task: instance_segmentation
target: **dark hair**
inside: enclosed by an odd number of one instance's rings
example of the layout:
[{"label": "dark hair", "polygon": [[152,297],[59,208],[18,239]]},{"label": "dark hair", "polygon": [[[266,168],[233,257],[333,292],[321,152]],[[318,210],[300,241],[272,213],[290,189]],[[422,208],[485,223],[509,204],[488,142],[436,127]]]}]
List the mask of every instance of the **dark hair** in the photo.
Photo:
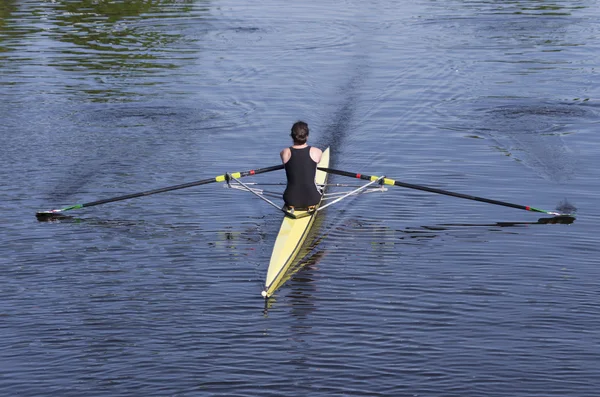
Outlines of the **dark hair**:
[{"label": "dark hair", "polygon": [[291,136],[295,143],[302,144],[306,143],[309,133],[309,129],[307,123],[302,121],[298,121],[292,126],[291,131]]}]

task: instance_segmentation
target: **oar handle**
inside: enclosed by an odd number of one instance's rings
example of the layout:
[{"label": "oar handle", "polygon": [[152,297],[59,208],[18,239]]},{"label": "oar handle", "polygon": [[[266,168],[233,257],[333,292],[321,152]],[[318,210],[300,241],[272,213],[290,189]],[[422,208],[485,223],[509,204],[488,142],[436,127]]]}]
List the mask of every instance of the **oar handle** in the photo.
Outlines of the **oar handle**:
[{"label": "oar handle", "polygon": [[[552,215],[562,215],[557,212],[548,211],[528,206],[516,204],[465,194],[453,192],[435,188],[402,182],[387,178],[383,178],[380,183],[387,185],[393,185],[407,188],[456,197],[476,201],[519,209],[529,211],[549,214]],[[318,167],[319,170],[338,175],[373,181],[379,178],[378,176],[373,176],[328,168]]]}]

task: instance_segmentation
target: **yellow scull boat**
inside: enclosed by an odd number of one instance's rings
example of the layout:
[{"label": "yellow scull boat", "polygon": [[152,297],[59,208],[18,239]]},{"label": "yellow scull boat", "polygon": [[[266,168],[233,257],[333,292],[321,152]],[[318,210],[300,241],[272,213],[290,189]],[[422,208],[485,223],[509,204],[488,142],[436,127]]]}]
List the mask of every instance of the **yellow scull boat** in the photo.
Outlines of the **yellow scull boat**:
[{"label": "yellow scull boat", "polygon": [[[312,211],[309,215],[307,211],[297,211],[293,214],[297,217],[285,215],[275,242],[271,257],[264,288],[261,296],[268,298],[280,287],[286,273],[296,258],[301,248],[307,237],[317,215],[318,211]],[[327,173],[323,171],[317,170],[315,178],[315,182],[319,185],[324,186],[327,180]],[[318,166],[326,168],[329,166],[329,147],[323,153]],[[323,200],[317,205],[317,209],[321,204]]]}]

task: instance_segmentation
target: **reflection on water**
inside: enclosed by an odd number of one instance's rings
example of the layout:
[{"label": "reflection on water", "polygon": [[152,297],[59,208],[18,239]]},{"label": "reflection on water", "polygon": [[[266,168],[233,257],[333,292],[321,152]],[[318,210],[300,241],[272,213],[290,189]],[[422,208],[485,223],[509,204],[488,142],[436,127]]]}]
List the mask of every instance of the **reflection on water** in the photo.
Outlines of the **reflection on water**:
[{"label": "reflection on water", "polygon": [[[164,74],[171,70],[185,67],[196,58],[199,47],[196,43],[200,38],[186,35],[192,19],[195,27],[204,24],[210,10],[210,2],[190,0],[181,1],[169,0],[151,1],[134,0],[125,2],[87,1],[27,2],[4,2],[0,12],[5,17],[0,19],[0,38],[4,51],[17,52],[20,62],[11,66],[21,70],[22,78],[31,78],[29,70],[40,69],[55,69],[57,87],[78,94],[82,92],[99,102],[132,97],[141,89],[164,84]],[[40,44],[23,41],[32,35],[38,38]],[[45,54],[42,58],[38,52]]]},{"label": "reflection on water", "polygon": [[15,1],[13,0],[5,0],[0,3],[0,28],[4,34],[2,35],[0,35],[0,39],[4,38],[5,31],[6,27],[6,23],[9,18],[15,7]]},{"label": "reflection on water", "polygon": [[[500,14],[504,14],[508,16],[524,15],[533,16],[567,16],[572,15],[572,11],[580,10],[587,8],[585,2],[556,2],[548,4],[534,1],[511,0],[507,1],[499,2],[492,0],[480,0],[474,1],[456,0],[455,2],[466,8],[471,12],[483,13]],[[457,9],[453,7],[450,9]]]},{"label": "reflection on water", "polygon": [[[153,25],[151,30],[144,25],[145,14],[150,13],[151,20],[158,21],[154,14],[169,10],[167,23],[175,23],[178,16],[188,18],[194,1],[155,1],[135,0],[125,2],[67,1],[60,2],[53,7],[54,17],[49,19],[53,26],[49,29],[51,37],[74,46],[61,49],[63,56],[51,65],[69,71],[77,71],[81,67],[98,71],[108,71],[112,77],[128,75],[134,78],[135,72],[152,73],[153,69],[175,68],[181,66],[180,62],[174,62],[173,56],[178,52],[173,50],[174,44],[183,39],[180,33],[158,32]],[[187,56],[193,56],[192,52]]]}]

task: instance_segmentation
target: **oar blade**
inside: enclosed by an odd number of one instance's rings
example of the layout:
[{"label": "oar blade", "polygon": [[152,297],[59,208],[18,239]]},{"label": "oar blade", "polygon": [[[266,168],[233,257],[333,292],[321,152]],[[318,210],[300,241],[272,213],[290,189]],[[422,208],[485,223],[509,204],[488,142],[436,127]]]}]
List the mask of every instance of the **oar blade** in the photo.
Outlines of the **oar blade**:
[{"label": "oar blade", "polygon": [[540,218],[538,219],[538,223],[543,224],[572,224],[576,219],[575,217],[570,214],[560,214],[562,215],[555,216],[551,218]]},{"label": "oar blade", "polygon": [[41,211],[36,213],[36,217],[39,222],[50,222],[60,220],[69,219],[73,218],[71,216],[65,215],[59,211]]}]

